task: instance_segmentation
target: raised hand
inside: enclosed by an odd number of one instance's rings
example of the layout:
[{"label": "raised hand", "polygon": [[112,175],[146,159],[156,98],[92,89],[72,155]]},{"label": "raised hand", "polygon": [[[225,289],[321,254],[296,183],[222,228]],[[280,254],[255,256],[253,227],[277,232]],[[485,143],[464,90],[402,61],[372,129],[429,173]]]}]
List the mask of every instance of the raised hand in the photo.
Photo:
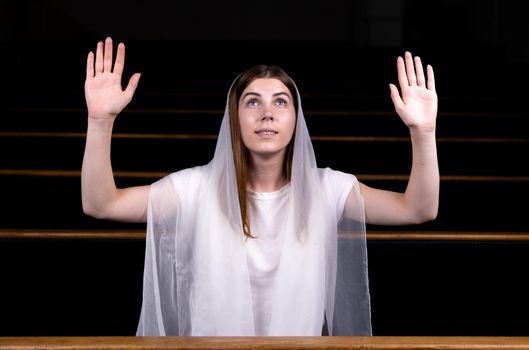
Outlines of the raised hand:
[{"label": "raised hand", "polygon": [[394,84],[390,84],[391,97],[396,111],[403,121],[410,129],[431,130],[435,130],[438,102],[435,87],[433,68],[428,64],[426,71],[427,76],[425,77],[421,59],[418,57],[413,58],[410,52],[406,52],[404,59],[398,56],[397,63],[398,80],[400,85],[401,95]]},{"label": "raised hand", "polygon": [[113,47],[111,38],[107,38],[104,43],[98,41],[95,59],[93,52],[88,53],[87,62],[85,86],[85,97],[87,105],[89,117],[95,119],[114,119],[126,106],[130,102],[137,87],[140,78],[140,74],[136,73],[131,77],[125,90],[122,89],[121,80],[124,66],[125,48],[123,42],[118,45],[116,57],[113,69],[112,70],[113,58]]}]

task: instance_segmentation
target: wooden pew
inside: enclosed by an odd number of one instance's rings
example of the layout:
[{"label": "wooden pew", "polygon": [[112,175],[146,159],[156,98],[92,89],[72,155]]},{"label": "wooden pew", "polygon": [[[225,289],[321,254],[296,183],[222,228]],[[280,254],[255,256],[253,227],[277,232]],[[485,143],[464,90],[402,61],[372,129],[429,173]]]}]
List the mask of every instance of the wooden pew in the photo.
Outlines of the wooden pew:
[{"label": "wooden pew", "polygon": [[[529,232],[471,231],[400,231],[381,230],[377,231],[367,231],[367,240],[380,241],[388,240],[411,241],[415,240],[422,241],[529,241]],[[66,229],[58,230],[44,229],[40,230],[30,229],[0,229],[0,239],[42,239],[46,240],[55,239],[79,239],[138,240],[145,240],[145,230],[82,230]]]},{"label": "wooden pew", "polygon": [[193,350],[204,349],[222,350],[227,349],[257,349],[262,350],[275,349],[296,350],[306,349],[391,350],[489,350],[515,350],[529,349],[529,337],[377,337],[372,337],[10,337],[0,338],[0,350],[83,350],[132,349],[139,350],[156,349],[160,350],[185,349]]}]

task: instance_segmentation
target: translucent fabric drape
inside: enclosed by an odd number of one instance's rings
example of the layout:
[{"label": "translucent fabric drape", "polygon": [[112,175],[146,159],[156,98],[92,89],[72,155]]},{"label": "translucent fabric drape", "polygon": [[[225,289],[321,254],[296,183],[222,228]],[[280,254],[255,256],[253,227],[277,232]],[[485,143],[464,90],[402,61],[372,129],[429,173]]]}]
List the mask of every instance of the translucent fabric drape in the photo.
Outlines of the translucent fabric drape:
[{"label": "translucent fabric drape", "polygon": [[[228,102],[226,106],[213,159],[207,165],[176,172],[151,185],[148,214],[143,296],[143,302],[137,335],[156,335],[247,336],[255,334],[245,238],[242,231],[229,124]],[[269,335],[309,336],[322,334],[322,325],[327,324],[329,335],[371,335],[370,308],[367,268],[367,257],[363,203],[356,177],[350,175],[350,184],[342,203],[335,203],[324,188],[321,171],[318,167],[300,101],[298,107],[291,181],[291,189],[280,264],[275,279]],[[341,215],[336,214],[336,206],[344,209]],[[346,155],[353,161],[355,155]]]}]

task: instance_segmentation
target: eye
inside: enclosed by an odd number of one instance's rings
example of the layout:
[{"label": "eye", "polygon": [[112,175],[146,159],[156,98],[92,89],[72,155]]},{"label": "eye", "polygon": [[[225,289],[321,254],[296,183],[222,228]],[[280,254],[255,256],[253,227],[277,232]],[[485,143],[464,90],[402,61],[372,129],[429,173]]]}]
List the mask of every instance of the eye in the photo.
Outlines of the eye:
[{"label": "eye", "polygon": [[276,105],[279,106],[283,106],[287,105],[287,101],[284,99],[280,98],[276,100]]},{"label": "eye", "polygon": [[248,100],[247,99],[246,105],[251,107],[256,106],[259,104],[257,99],[253,98]]}]

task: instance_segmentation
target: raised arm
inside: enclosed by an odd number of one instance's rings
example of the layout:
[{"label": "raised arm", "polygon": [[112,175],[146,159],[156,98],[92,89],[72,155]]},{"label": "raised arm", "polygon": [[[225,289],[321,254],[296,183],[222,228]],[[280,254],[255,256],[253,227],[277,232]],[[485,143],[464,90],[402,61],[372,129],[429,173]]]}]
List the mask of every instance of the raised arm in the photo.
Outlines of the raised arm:
[{"label": "raised arm", "polygon": [[83,209],[85,213],[94,217],[120,221],[137,222],[146,222],[146,211],[150,186],[139,186],[120,189],[116,188],[110,158],[111,139],[113,126],[116,117],[131,100],[139,82],[140,74],[136,73],[131,77],[125,90],[122,89],[121,80],[124,65],[125,47],[121,42],[118,46],[115,63],[113,69],[113,51],[111,38],[107,38],[104,43],[98,42],[95,57],[91,51],[87,58],[85,89],[85,95],[88,112],[88,120],[87,135],[81,175],[82,199]]},{"label": "raised arm", "polygon": [[429,64],[426,69],[426,78],[420,57],[414,57],[407,51],[404,58],[398,56],[397,63],[398,80],[400,87],[400,95],[396,85],[390,84],[391,97],[397,113],[410,130],[413,158],[411,172],[405,193],[400,193],[376,189],[360,183],[360,188],[364,199],[366,222],[379,225],[403,225],[420,223],[435,219],[438,211],[439,193],[439,174],[435,136],[437,109],[438,102],[435,85],[433,69]]}]

